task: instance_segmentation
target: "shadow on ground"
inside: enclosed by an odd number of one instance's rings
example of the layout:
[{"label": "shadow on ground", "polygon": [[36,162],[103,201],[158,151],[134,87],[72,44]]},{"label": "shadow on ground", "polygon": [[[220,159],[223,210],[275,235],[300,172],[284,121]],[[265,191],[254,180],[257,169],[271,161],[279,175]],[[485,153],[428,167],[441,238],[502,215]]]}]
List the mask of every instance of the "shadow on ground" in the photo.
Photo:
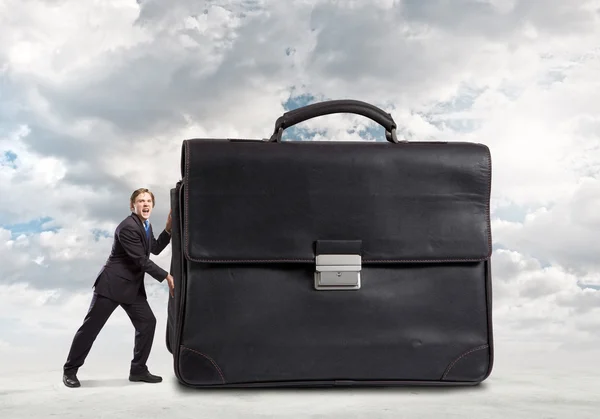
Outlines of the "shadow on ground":
[{"label": "shadow on ground", "polygon": [[288,393],[321,394],[325,392],[329,394],[344,394],[350,391],[363,394],[438,394],[461,393],[482,393],[489,389],[488,383],[484,382],[476,386],[394,386],[382,386],[376,387],[354,386],[348,386],[334,387],[330,386],[316,387],[283,387],[259,388],[255,387],[241,388],[195,388],[186,386],[178,382],[177,378],[171,378],[175,390],[182,394],[196,394],[208,392],[226,393],[229,392],[236,393],[253,394],[278,393],[283,394]]}]

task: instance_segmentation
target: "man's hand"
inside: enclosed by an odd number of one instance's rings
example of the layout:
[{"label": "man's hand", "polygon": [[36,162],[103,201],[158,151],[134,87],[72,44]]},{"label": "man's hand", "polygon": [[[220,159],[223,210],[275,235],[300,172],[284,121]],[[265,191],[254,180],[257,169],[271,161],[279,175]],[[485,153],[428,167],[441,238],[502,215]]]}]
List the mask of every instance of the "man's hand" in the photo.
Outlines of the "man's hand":
[{"label": "man's hand", "polygon": [[171,297],[174,297],[174,280],[170,273],[168,274],[166,278],[168,285]]},{"label": "man's hand", "polygon": [[166,224],[165,229],[169,234],[171,233],[172,223],[172,219],[171,214],[172,210],[169,211],[171,212],[169,212]]}]

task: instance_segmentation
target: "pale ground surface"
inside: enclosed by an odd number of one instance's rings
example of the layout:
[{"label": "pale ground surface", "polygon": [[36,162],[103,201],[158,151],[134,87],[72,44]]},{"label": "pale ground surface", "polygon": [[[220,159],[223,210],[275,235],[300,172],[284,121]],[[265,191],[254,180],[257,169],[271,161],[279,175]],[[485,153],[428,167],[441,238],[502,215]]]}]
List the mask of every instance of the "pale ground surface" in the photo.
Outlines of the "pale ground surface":
[{"label": "pale ground surface", "polygon": [[181,387],[174,377],[170,356],[162,343],[162,335],[159,328],[149,363],[150,370],[164,378],[161,384],[129,383],[127,376],[131,346],[126,342],[108,342],[108,334],[99,338],[79,376],[83,386],[76,389],[65,388],[61,380],[61,368],[68,346],[40,349],[28,363],[23,357],[35,354],[2,354],[0,369],[0,419],[69,417],[73,418],[228,418],[232,417],[315,418],[325,417],[340,418],[486,418],[541,418],[600,419],[600,358],[598,349],[584,351],[541,352],[535,349],[497,343],[497,358],[492,376],[479,387],[452,389],[433,389],[415,388],[389,389],[223,390],[198,391]]}]

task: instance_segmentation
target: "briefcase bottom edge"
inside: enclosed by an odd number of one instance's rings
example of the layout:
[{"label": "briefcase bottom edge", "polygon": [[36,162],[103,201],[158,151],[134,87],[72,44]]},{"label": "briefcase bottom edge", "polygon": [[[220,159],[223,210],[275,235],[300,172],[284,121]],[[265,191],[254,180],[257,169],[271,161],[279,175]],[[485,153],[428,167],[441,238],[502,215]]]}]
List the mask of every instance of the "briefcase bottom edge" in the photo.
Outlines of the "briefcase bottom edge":
[{"label": "briefcase bottom edge", "polygon": [[350,387],[355,388],[384,387],[471,387],[481,385],[485,380],[471,382],[463,381],[407,381],[403,380],[385,381],[334,380],[324,381],[301,381],[279,382],[262,382],[242,383],[220,384],[191,384],[181,379],[178,379],[179,383],[189,388],[202,389],[207,389],[218,388],[225,389],[248,388],[330,388]]}]

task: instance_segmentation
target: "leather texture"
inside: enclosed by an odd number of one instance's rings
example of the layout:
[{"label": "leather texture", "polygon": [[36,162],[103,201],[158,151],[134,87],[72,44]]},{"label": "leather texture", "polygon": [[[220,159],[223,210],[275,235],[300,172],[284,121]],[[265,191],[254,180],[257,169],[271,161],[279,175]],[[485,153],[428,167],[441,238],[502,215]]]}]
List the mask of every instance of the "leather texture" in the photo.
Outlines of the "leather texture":
[{"label": "leather texture", "polygon": [[178,326],[181,322],[181,314],[180,309],[182,297],[183,283],[183,269],[185,265],[182,252],[181,242],[181,216],[180,212],[181,208],[179,204],[181,187],[182,182],[178,182],[175,188],[171,189],[170,196],[172,225],[171,232],[171,262],[169,271],[173,277],[174,285],[174,296],[168,300],[167,311],[166,346],[169,352],[174,353],[174,349],[172,343],[176,341],[176,334],[178,331]]},{"label": "leather texture", "polygon": [[[432,385],[476,385],[489,377],[493,364],[492,298],[490,261],[491,243],[489,208],[491,181],[491,158],[487,146],[469,143],[384,143],[314,142],[298,143],[197,139],[184,141],[182,152],[182,179],[170,193],[173,216],[171,271],[175,279],[175,298],[169,300],[166,344],[173,355],[175,375],[182,384],[192,387],[230,387]],[[336,253],[360,253],[362,260],[360,290],[320,291],[313,288],[316,255]]]},{"label": "leather texture", "polygon": [[489,201],[491,178],[491,160],[487,147],[475,144],[387,143],[289,143],[233,142],[194,140],[184,142],[186,188],[184,198],[184,213],[190,214],[184,227],[185,254],[191,261],[219,263],[281,261],[313,263],[315,240],[362,240],[364,263],[407,262],[480,261],[488,259],[492,251],[489,214]]}]

